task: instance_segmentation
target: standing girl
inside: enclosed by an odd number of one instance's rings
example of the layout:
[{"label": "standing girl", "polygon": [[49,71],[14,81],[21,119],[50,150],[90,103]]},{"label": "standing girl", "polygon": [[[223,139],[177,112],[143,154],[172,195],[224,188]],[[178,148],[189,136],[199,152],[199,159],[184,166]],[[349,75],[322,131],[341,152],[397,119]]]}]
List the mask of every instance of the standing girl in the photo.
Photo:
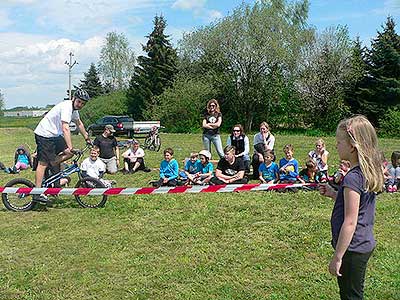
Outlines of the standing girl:
[{"label": "standing girl", "polygon": [[381,191],[384,181],[376,132],[370,122],[363,116],[356,116],[340,122],[336,132],[337,149],[340,159],[349,160],[351,164],[351,168],[343,179],[337,192],[327,184],[319,185],[320,194],[333,198],[335,202],[331,218],[332,246],[336,249],[329,266],[329,271],[332,275],[337,276],[341,299],[363,299],[364,280],[367,264],[376,244],[373,234],[373,226],[374,222],[376,193]]},{"label": "standing girl", "polygon": [[205,150],[211,152],[211,143],[213,143],[220,158],[223,158],[224,156],[221,139],[219,134],[220,132],[220,127],[222,123],[222,116],[219,105],[217,100],[212,99],[208,101],[202,124],[203,130],[203,145]]}]

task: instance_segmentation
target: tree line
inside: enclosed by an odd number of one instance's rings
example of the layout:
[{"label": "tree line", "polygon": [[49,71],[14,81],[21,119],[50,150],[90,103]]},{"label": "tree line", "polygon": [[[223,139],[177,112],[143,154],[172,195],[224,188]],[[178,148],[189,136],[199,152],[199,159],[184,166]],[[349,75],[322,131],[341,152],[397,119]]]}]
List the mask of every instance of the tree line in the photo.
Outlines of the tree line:
[{"label": "tree line", "polygon": [[319,32],[307,22],[309,5],[307,0],[292,2],[282,0],[261,1],[251,4],[242,3],[229,15],[215,22],[184,35],[175,49],[165,31],[167,24],[163,16],[155,16],[153,30],[147,37],[147,43],[141,46],[145,54],[136,58],[125,36],[114,32],[108,34],[97,65],[92,64],[80,84],[95,100],[87,105],[82,112],[90,122],[104,114],[128,114],[137,119],[159,119],[170,132],[198,132],[207,99],[216,98],[220,102],[224,119],[223,126],[226,130],[237,123],[242,123],[247,131],[256,129],[261,121],[267,121],[274,128],[292,129],[297,128],[310,128],[330,132],[334,130],[339,119],[357,113],[365,114],[383,134],[400,136],[400,36],[396,33],[394,19],[389,16],[369,47],[364,47],[359,39],[351,40],[346,26],[331,27]]}]

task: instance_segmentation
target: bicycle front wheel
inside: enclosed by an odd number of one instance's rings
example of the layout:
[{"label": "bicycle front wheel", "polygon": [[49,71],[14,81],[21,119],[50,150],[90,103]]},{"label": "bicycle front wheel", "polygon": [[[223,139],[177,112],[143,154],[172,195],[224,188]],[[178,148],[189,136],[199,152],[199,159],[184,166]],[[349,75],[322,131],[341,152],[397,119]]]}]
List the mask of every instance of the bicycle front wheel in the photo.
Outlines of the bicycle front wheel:
[{"label": "bicycle front wheel", "polygon": [[[8,210],[15,211],[27,211],[32,210],[36,203],[33,200],[33,195],[27,194],[18,194],[8,193],[10,194],[2,193],[2,200],[4,205]],[[25,187],[32,188],[36,186],[30,181],[26,179],[22,178],[15,178],[7,183],[4,187],[23,188],[27,188]]]},{"label": "bicycle front wheel", "polygon": [[149,149],[150,146],[152,142],[151,136],[147,136],[149,137],[146,137],[144,142],[143,144],[143,148],[145,149]]},{"label": "bicycle front wheel", "polygon": [[[75,199],[79,204],[80,205],[85,208],[96,208],[103,207],[105,204],[107,200],[107,196],[105,195],[97,195],[93,194],[91,195],[75,195]],[[95,178],[90,177],[87,177],[80,179],[77,183],[75,187],[78,188],[105,188],[105,185],[99,180]]]},{"label": "bicycle front wheel", "polygon": [[155,151],[159,152],[158,151],[160,150],[161,144],[161,140],[160,136],[156,136],[154,143],[155,149]]}]

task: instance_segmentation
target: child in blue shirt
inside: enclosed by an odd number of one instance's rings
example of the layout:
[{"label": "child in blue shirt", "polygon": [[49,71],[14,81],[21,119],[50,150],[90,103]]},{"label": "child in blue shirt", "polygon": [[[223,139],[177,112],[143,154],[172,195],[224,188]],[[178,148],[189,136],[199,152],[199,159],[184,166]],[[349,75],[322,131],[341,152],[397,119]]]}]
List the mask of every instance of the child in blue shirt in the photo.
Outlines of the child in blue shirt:
[{"label": "child in blue shirt", "polygon": [[173,157],[174,152],[172,148],[166,148],[164,151],[164,160],[161,162],[160,167],[160,179],[156,182],[154,184],[155,187],[166,186],[176,186],[178,182],[179,167],[178,163]]},{"label": "child in blue shirt", "polygon": [[279,163],[279,171],[280,181],[283,182],[287,181],[288,182],[293,182],[297,180],[299,176],[298,165],[298,161],[293,157],[294,151],[294,147],[290,144],[288,144],[284,146],[283,151],[285,153],[285,157],[280,160]]},{"label": "child in blue shirt", "polygon": [[268,150],[266,151],[265,151],[263,156],[264,160],[264,163],[260,164],[258,171],[259,173],[259,178],[261,182],[261,183],[265,183],[272,184],[278,180],[279,178],[279,168],[275,162],[273,162],[274,156],[274,154],[272,150]]},{"label": "child in blue shirt", "polygon": [[181,179],[186,180],[187,180],[186,184],[189,184],[193,182],[195,178],[195,176],[200,170],[198,167],[198,163],[200,163],[200,162],[199,158],[198,160],[199,154],[195,152],[191,152],[189,158],[186,162],[184,169],[184,171],[180,173]]},{"label": "child in blue shirt", "polygon": [[193,183],[198,184],[204,185],[208,184],[211,179],[213,175],[213,169],[214,169],[213,165],[210,161],[211,157],[211,153],[207,150],[201,150],[199,154],[200,159],[196,164],[197,170],[200,170],[195,175],[195,177]]},{"label": "child in blue shirt", "polygon": [[4,169],[7,173],[11,173],[15,174],[20,172],[20,170],[24,170],[30,168],[28,167],[32,167],[32,162],[31,157],[29,152],[25,147],[21,145],[16,150],[14,158],[14,166],[9,168]]}]

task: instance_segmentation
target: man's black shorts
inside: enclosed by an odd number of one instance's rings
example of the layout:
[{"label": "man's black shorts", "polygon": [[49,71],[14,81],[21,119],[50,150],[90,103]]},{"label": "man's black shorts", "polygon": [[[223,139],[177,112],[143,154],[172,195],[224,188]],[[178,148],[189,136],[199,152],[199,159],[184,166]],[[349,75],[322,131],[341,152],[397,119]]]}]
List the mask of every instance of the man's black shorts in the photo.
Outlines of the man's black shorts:
[{"label": "man's black shorts", "polygon": [[54,137],[50,138],[43,137],[35,134],[35,139],[37,146],[37,160],[48,164],[56,160],[56,157],[59,153],[64,151],[67,147],[63,136]]}]

